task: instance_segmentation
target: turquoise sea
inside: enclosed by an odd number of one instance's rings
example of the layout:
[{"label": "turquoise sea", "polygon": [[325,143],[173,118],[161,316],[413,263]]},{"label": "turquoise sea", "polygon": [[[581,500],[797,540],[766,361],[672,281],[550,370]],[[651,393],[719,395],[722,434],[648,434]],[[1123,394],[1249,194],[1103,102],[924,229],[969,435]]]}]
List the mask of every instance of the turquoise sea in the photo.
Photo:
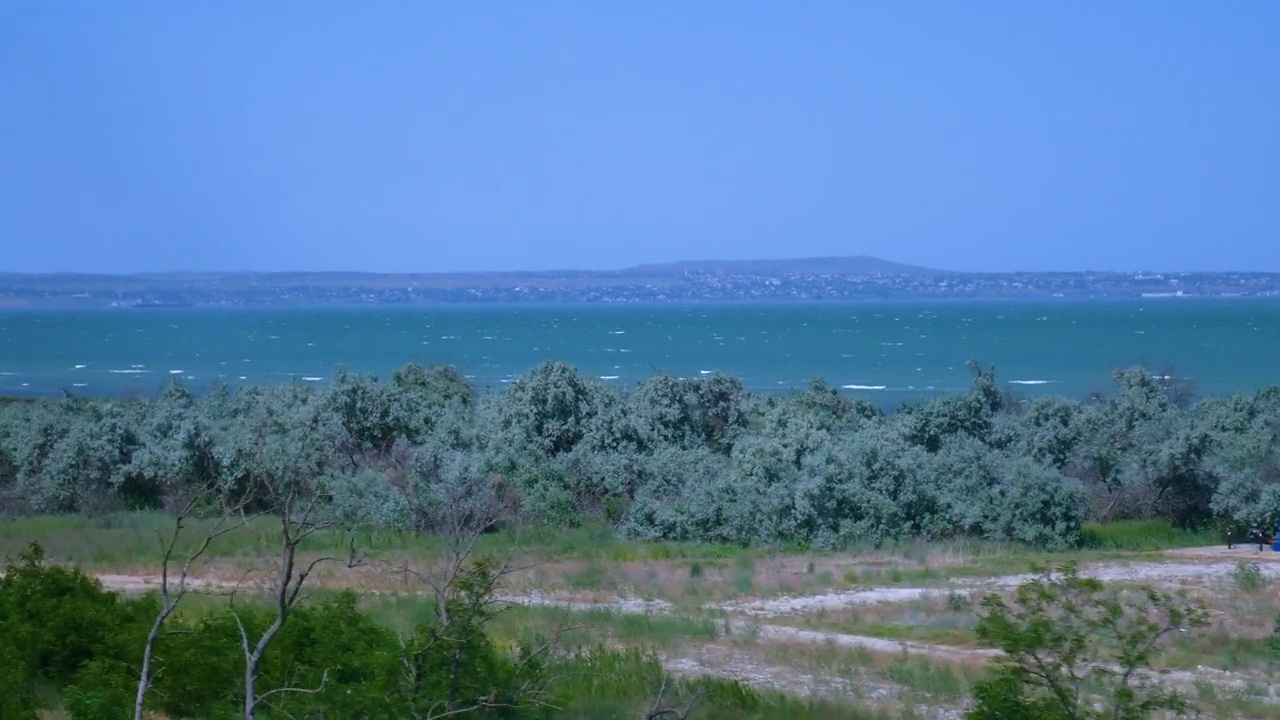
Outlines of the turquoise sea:
[{"label": "turquoise sea", "polygon": [[119,309],[88,311],[0,311],[0,395],[47,395],[68,391],[83,395],[149,394],[176,378],[198,390],[220,383],[327,382],[339,368],[384,376],[405,363],[454,365],[481,387],[498,387],[544,360],[562,360],[605,382],[628,387],[659,371],[688,377],[722,370],[758,390],[790,389],[816,377],[887,404],[929,393],[960,390],[969,385],[968,359],[996,365],[997,378],[1026,394],[1054,393],[1075,397],[1110,386],[1110,372],[1139,362],[1157,371],[1191,379],[1205,395],[1249,391],[1280,383],[1280,300],[1155,299],[1139,301],[1056,301],[625,305],[535,305],[278,309]]}]

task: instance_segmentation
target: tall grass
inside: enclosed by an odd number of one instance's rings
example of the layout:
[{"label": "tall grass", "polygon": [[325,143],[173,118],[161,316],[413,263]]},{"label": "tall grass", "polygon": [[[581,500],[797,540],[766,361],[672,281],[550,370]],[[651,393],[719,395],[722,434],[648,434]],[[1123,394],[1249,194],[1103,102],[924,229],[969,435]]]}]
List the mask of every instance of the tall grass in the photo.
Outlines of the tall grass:
[{"label": "tall grass", "polygon": [[1224,537],[1214,528],[1194,529],[1176,528],[1166,520],[1134,520],[1116,521],[1103,524],[1087,523],[1081,532],[1081,545],[1083,549],[1122,551],[1152,551],[1188,547],[1215,545],[1225,543]]},{"label": "tall grass", "polygon": [[[88,565],[136,565],[157,563],[162,555],[160,540],[173,531],[173,518],[158,512],[125,512],[91,518],[77,515],[31,516],[0,523],[0,558],[17,556],[30,542],[40,542],[50,560]],[[589,525],[575,528],[516,528],[484,535],[476,548],[481,552],[506,553],[513,552],[541,562],[569,559],[618,563],[640,561],[733,559],[774,554],[772,549],[708,543],[676,542],[649,542],[620,539],[608,525]],[[308,541],[308,548],[317,552],[344,551],[353,540],[358,548],[371,556],[431,556],[444,547],[439,539],[406,532],[364,530],[353,533],[335,529],[314,534]],[[211,558],[256,557],[273,547],[279,523],[271,517],[251,517],[246,527],[219,538],[206,555]],[[197,545],[217,519],[193,520],[180,538],[180,550]]]},{"label": "tall grass", "polygon": [[[619,538],[608,525],[592,524],[575,528],[514,528],[482,536],[477,548],[481,553],[513,554],[538,563],[584,559],[597,569],[616,563],[678,561],[700,569],[720,561],[731,562],[739,592],[752,592],[754,585],[750,570],[754,561],[786,554],[787,548],[668,541],[650,542]],[[16,557],[30,542],[40,542],[50,560],[100,568],[154,567],[161,559],[161,538],[172,532],[172,517],[156,512],[114,513],[94,518],[70,515],[22,517],[0,524],[0,559]],[[917,583],[959,574],[983,574],[995,567],[1007,569],[1011,559],[1021,566],[1055,557],[1015,543],[962,538],[939,541],[910,540],[879,547],[853,547],[827,554],[845,556],[869,553],[897,555],[913,562],[926,562],[929,555],[943,553],[965,559],[940,573],[932,568],[902,570],[896,581]],[[1217,544],[1223,541],[1214,530],[1181,530],[1162,520],[1087,523],[1077,552],[1135,552]],[[436,556],[444,546],[439,539],[405,532],[365,531],[350,533],[336,529],[315,534],[308,540],[308,551],[343,554],[353,540],[361,552],[375,558],[420,558]],[[257,558],[275,549],[278,525],[272,517],[255,517],[245,527],[220,538],[207,553],[208,558]],[[180,553],[196,545],[216,520],[193,521],[180,540]],[[895,578],[877,577],[875,582],[894,584]]]},{"label": "tall grass", "polygon": [[[663,685],[663,670],[654,656],[638,651],[618,652],[586,652],[578,654],[566,666],[566,676],[559,693],[567,700],[553,716],[573,720],[632,720],[650,713]],[[665,696],[666,704],[679,707],[696,695],[695,710],[689,716],[704,720],[867,720],[885,716],[849,704],[793,697],[774,692],[758,692],[734,681],[706,678],[670,680]]]}]

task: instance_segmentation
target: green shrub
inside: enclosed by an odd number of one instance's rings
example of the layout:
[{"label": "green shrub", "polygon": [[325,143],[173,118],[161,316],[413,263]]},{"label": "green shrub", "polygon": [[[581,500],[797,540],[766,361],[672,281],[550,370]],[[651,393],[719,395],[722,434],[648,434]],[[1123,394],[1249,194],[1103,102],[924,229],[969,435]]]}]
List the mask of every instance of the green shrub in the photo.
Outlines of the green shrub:
[{"label": "green shrub", "polygon": [[19,652],[18,647],[11,645],[0,638],[0,718],[13,718],[17,720],[33,720],[36,716],[35,700],[32,691],[33,675],[25,657]]},{"label": "green shrub", "polygon": [[970,720],[996,720],[1002,718],[1060,718],[1064,720],[1090,720],[1103,717],[1119,720],[1142,720],[1167,711],[1176,715],[1193,709],[1188,699],[1162,685],[1145,682],[1140,678],[1157,664],[1171,633],[1204,627],[1208,622],[1204,608],[1191,600],[1148,587],[1130,592],[1110,588],[1095,579],[1081,577],[1071,564],[1055,572],[1048,570],[1018,587],[1012,602],[995,593],[984,598],[976,631],[983,644],[1002,651],[989,677],[974,688],[976,702],[967,715]]},{"label": "green shrub", "polygon": [[2,706],[20,716],[37,704],[37,686],[46,685],[66,692],[71,715],[78,718],[119,717],[122,710],[133,705],[131,686],[136,690],[136,664],[149,623],[156,610],[154,602],[146,598],[125,599],[103,589],[98,582],[73,569],[43,565],[43,549],[34,544],[14,563],[9,565],[0,581],[0,647],[6,660],[0,682],[7,690]]},{"label": "green shrub", "polygon": [[[753,395],[739,380],[719,375],[684,379],[658,374],[627,393],[556,362],[541,364],[500,390],[478,396],[455,369],[406,367],[389,384],[340,372],[332,385],[259,385],[198,395],[175,384],[155,397],[118,400],[71,398],[0,404],[0,507],[6,513],[82,513],[103,516],[100,532],[127,527],[132,518],[111,513],[127,508],[158,509],[200,486],[238,494],[265,480],[316,477],[315,491],[346,523],[396,530],[414,523],[414,508],[429,501],[424,475],[501,488],[504,510],[498,528],[518,524],[555,530],[606,522],[624,537],[824,550],[962,535],[1056,550],[1073,548],[1136,550],[1220,542],[1208,529],[1213,519],[1269,530],[1280,512],[1280,388],[1187,405],[1166,381],[1138,367],[1116,372],[1114,394],[1085,401],[1045,397],[1025,404],[1007,403],[991,370],[975,363],[971,389],[909,405],[887,416],[819,381],[793,394]],[[1102,519],[1137,518],[1081,528],[1089,507]]]},{"label": "green shrub", "polygon": [[1231,574],[1234,583],[1240,591],[1251,594],[1256,594],[1262,591],[1268,584],[1260,566],[1255,563],[1238,562]]}]

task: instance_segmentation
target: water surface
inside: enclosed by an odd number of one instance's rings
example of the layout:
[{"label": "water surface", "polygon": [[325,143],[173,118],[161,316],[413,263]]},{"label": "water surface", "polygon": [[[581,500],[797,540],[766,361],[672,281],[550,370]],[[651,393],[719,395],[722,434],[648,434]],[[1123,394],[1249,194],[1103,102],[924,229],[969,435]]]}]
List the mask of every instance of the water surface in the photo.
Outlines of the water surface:
[{"label": "water surface", "polygon": [[1027,394],[1052,393],[1077,397],[1109,386],[1112,370],[1138,363],[1191,378],[1207,394],[1249,391],[1280,383],[1280,301],[1165,299],[1134,301],[887,302],[754,304],[441,306],[425,308],[217,309],[207,308],[0,312],[0,393],[112,395],[153,392],[175,377],[193,387],[279,381],[326,382],[340,368],[384,376],[408,362],[453,364],[480,386],[499,387],[543,360],[562,360],[610,384],[631,385],[659,371],[688,377],[722,370],[760,391],[791,388],[819,376],[852,392],[883,399],[962,389],[969,385],[968,359],[995,364],[999,380]]}]

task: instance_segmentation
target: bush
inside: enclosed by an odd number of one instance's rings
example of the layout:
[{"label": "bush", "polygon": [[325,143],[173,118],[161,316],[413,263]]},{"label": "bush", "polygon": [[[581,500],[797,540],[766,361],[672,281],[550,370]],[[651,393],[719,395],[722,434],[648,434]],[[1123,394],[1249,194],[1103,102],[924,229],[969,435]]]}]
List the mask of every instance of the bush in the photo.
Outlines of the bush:
[{"label": "bush", "polygon": [[18,647],[5,641],[12,640],[12,636],[6,638],[2,635],[6,631],[0,626],[0,718],[13,718],[17,720],[33,720],[36,716],[35,698],[32,691],[34,678],[26,657],[18,651]]},{"label": "bush", "polygon": [[1076,546],[1084,519],[1086,498],[1079,483],[1033,461],[990,448],[975,440],[958,439],[947,443],[926,464],[932,474],[929,484],[940,489],[950,520],[944,524],[964,534],[996,540],[1015,540],[1041,549],[1058,550]]},{"label": "bush", "polygon": [[[350,524],[388,528],[410,524],[411,509],[423,503],[423,474],[445,478],[461,467],[469,478],[501,483],[513,509],[500,524],[519,522],[557,529],[605,519],[626,536],[829,548],[962,534],[1058,549],[1070,546],[1135,549],[1199,543],[1212,518],[1269,531],[1280,511],[1280,389],[1189,405],[1171,401],[1166,385],[1139,367],[1116,373],[1115,394],[1082,402],[1059,398],[1007,404],[991,371],[975,364],[971,390],[910,405],[889,417],[819,381],[792,395],[753,395],[736,379],[718,375],[689,379],[657,375],[626,394],[560,363],[544,363],[499,391],[478,397],[462,376],[450,369],[406,367],[388,383],[341,373],[332,385],[262,385],[198,395],[175,385],[153,398],[44,400],[0,405],[0,512],[104,512],[129,507],[159,508],[203,486],[237,495],[286,478],[314,478],[314,491]],[[1096,521],[1170,521],[1183,535],[1164,528],[1080,527],[1090,508]]]},{"label": "bush", "polygon": [[1169,633],[1202,627],[1208,623],[1204,609],[1183,597],[1148,588],[1128,592],[1110,589],[1097,580],[1081,577],[1070,564],[1055,572],[1049,570],[1019,586],[1011,603],[997,594],[984,597],[976,631],[983,644],[1003,651],[990,677],[975,687],[975,705],[966,716],[971,720],[1034,718],[1141,720],[1165,711],[1179,713],[1192,709],[1189,700],[1157,684],[1144,683],[1141,678],[1157,661]]},{"label": "bush", "polygon": [[1238,562],[1231,574],[1234,583],[1240,591],[1250,594],[1256,594],[1262,591],[1268,583],[1259,565],[1255,563]]},{"label": "bush", "polygon": [[134,669],[156,604],[146,598],[124,599],[102,589],[98,582],[75,570],[43,565],[43,550],[34,544],[14,563],[9,565],[0,581],[0,667],[0,708],[5,716],[25,717],[37,707],[38,687],[45,685],[66,690],[68,708],[75,718],[119,718],[132,704],[138,678]]}]

